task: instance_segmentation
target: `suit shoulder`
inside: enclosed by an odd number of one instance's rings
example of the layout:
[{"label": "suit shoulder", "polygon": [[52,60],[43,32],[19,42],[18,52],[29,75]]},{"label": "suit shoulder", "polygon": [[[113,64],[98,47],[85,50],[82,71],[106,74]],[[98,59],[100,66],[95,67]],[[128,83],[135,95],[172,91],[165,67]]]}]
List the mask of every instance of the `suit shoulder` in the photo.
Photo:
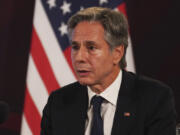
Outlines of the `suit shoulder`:
[{"label": "suit shoulder", "polygon": [[168,90],[171,88],[162,82],[158,80],[154,79],[152,79],[152,78],[137,74],[130,72],[125,72],[125,73],[124,75],[129,78],[128,81],[130,80],[131,81],[135,83],[135,87],[139,89],[152,89],[150,90],[157,89],[161,89],[159,90],[164,89],[168,89]]},{"label": "suit shoulder", "polygon": [[158,94],[158,95],[162,93],[169,93],[171,92],[171,88],[165,84],[160,81],[141,75],[137,74],[131,72],[123,71],[124,80],[123,78],[124,85],[125,84],[131,85],[127,87],[131,87],[132,90],[133,88],[133,92],[142,96],[145,94],[150,94],[150,95],[154,94]]},{"label": "suit shoulder", "polygon": [[162,82],[158,80],[153,79],[145,76],[139,75],[137,75],[136,83],[138,88],[142,89],[146,89],[152,91],[150,92],[154,91],[158,91],[156,92],[161,91],[169,91],[171,88],[169,86]]},{"label": "suit shoulder", "polygon": [[139,75],[137,75],[136,84],[136,91],[140,98],[142,98],[147,101],[152,101],[154,104],[158,102],[164,102],[167,98],[167,100],[172,98],[173,97],[173,93],[171,88],[165,84],[160,81],[147,77]]},{"label": "suit shoulder", "polygon": [[80,82],[73,82],[73,83],[66,85],[52,92],[55,94],[61,94],[59,93],[65,94],[71,92],[69,93],[74,92],[74,89],[78,89],[82,87],[83,86],[78,83]]},{"label": "suit shoulder", "polygon": [[52,92],[49,97],[49,98],[55,100],[53,101],[58,100],[67,101],[71,101],[75,98],[79,96],[80,94],[85,93],[82,91],[85,91],[86,87],[81,85],[79,82],[75,82],[70,84],[69,84]]}]

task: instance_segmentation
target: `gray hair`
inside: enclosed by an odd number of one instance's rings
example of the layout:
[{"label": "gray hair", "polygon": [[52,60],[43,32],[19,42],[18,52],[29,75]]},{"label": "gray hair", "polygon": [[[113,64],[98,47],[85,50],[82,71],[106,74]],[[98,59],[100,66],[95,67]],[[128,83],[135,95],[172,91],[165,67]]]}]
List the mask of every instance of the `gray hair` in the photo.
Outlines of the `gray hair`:
[{"label": "gray hair", "polygon": [[122,45],[124,46],[124,55],[121,60],[119,64],[122,69],[124,69],[127,65],[125,57],[126,51],[128,44],[128,23],[126,18],[121,12],[113,10],[108,8],[96,7],[92,7],[80,11],[78,12],[69,19],[68,24],[68,28],[69,38],[71,38],[72,32],[77,25],[79,23],[84,21],[93,22],[98,22],[103,26],[104,30],[104,38],[110,47],[111,51],[112,50],[116,47]]}]

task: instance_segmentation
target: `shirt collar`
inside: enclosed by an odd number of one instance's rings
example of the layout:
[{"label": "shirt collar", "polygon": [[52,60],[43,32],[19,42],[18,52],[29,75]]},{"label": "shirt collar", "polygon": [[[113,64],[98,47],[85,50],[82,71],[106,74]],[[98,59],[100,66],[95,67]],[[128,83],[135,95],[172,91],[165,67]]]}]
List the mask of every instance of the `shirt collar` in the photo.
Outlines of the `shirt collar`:
[{"label": "shirt collar", "polygon": [[91,89],[88,85],[88,89],[89,103],[89,108],[90,106],[90,102],[93,96],[96,95],[100,96],[102,97],[115,106],[116,106],[117,102],[118,95],[120,88],[120,87],[122,80],[122,72],[121,69],[117,77],[111,85],[105,89],[102,93],[98,94],[97,94],[91,90]]}]

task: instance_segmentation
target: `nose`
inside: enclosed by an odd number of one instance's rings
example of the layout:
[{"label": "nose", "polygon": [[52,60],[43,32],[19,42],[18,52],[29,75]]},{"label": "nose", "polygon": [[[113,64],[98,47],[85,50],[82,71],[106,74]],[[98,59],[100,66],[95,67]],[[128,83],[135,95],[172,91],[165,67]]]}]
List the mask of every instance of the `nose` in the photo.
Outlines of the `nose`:
[{"label": "nose", "polygon": [[76,51],[72,57],[76,62],[83,63],[86,61],[87,55],[87,54],[86,50],[84,46],[80,46],[80,48]]}]

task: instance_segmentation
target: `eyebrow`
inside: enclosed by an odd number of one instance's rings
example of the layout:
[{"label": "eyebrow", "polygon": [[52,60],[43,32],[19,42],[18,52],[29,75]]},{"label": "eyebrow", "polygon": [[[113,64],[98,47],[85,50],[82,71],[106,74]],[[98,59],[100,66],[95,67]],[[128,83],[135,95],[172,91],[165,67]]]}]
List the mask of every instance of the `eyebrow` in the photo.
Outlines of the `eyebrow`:
[{"label": "eyebrow", "polygon": [[95,44],[97,44],[93,41],[86,41],[86,44],[91,44],[89,45]]},{"label": "eyebrow", "polygon": [[75,41],[71,41],[71,44],[77,44],[79,42]]},{"label": "eyebrow", "polygon": [[[85,44],[90,44],[88,45],[92,44],[96,44],[96,42],[94,41],[85,41],[84,40]],[[78,44],[80,42],[76,41],[71,41],[71,44]]]}]

